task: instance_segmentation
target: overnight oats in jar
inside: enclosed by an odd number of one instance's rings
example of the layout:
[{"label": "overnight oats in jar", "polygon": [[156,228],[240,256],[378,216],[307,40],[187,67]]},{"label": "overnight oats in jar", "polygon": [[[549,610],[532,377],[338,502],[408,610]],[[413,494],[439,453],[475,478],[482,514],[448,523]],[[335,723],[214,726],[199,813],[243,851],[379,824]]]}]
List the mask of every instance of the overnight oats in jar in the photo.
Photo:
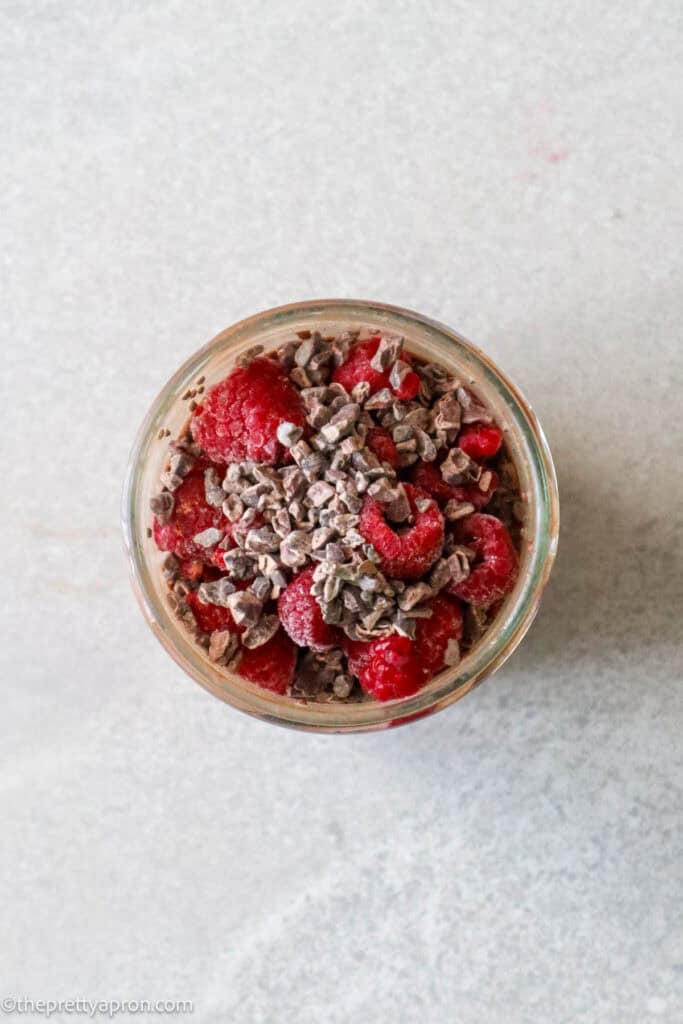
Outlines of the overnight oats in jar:
[{"label": "overnight oats in jar", "polygon": [[288,306],[261,314],[226,330],[182,367],[161,393],[143,425],[131,459],[123,504],[126,538],[138,599],[155,632],[180,664],[214,694],[252,714],[299,727],[335,731],[367,730],[411,720],[456,700],[502,663],[520,640],[532,620],[555,553],[558,527],[557,488],[547,445],[529,406],[482,353],[446,328],[409,311],[375,304],[333,300]]}]

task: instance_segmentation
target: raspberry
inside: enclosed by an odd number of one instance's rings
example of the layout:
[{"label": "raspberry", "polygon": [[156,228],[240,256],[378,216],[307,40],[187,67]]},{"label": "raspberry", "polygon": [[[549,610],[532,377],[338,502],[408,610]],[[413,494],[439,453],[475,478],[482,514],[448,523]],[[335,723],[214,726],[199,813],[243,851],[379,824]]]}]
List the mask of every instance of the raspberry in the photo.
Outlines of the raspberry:
[{"label": "raspberry", "polygon": [[349,671],[358,678],[360,674],[367,661],[371,652],[371,642],[353,641],[344,635],[342,639],[342,646],[347,658]]},{"label": "raspberry", "polygon": [[[402,400],[407,401],[415,397],[420,387],[419,377],[412,371],[407,374],[397,389],[391,388],[389,372],[376,371],[370,364],[381,341],[381,335],[376,335],[353,346],[345,363],[336,369],[332,378],[333,382],[341,383],[350,394],[354,386],[362,381],[367,381],[370,385],[370,395],[384,388],[390,388]],[[402,360],[409,363],[409,357],[402,355]]]},{"label": "raspberry", "polygon": [[237,671],[244,678],[266,689],[282,695],[286,693],[293,679],[297,660],[297,649],[283,630],[279,629],[277,633],[266,643],[254,649],[242,648],[241,658]]},{"label": "raspberry", "polygon": [[473,483],[455,486],[447,484],[443,479],[437,466],[432,463],[417,463],[412,469],[411,478],[415,484],[430,494],[442,505],[451,500],[471,503],[477,511],[486,506],[497,489],[498,483],[498,476],[493,470],[489,470],[491,477],[490,484],[486,491],[481,491],[477,483]]},{"label": "raspberry", "polygon": [[429,670],[419,657],[415,644],[407,637],[391,636],[356,646],[368,648],[361,653],[357,652],[355,658],[349,658],[349,667],[358,677],[363,689],[381,701],[385,701],[410,696],[417,692],[426,681],[429,675]]},{"label": "raspberry", "polygon": [[398,454],[395,443],[388,431],[381,427],[371,427],[368,431],[366,439],[366,446],[379,458],[381,462],[386,462],[394,468],[398,466]]},{"label": "raspberry", "polygon": [[371,360],[374,356],[381,340],[381,336],[374,336],[364,341],[359,342],[351,348],[347,361],[337,368],[333,374],[332,381],[341,384],[350,393],[355,385],[366,380],[370,385],[370,393],[373,394],[382,389],[390,387],[388,373],[377,371],[371,365]]},{"label": "raspberry", "polygon": [[227,630],[231,632],[240,633],[244,632],[244,626],[237,626],[229,609],[219,606],[202,602],[199,597],[197,592],[189,592],[186,596],[186,600],[191,609],[198,626],[203,632],[210,633],[216,630]]},{"label": "raspberry", "polygon": [[411,471],[410,476],[414,484],[428,493],[442,504],[453,498],[455,489],[444,481],[437,466],[433,463],[417,462]]},{"label": "raspberry", "polygon": [[[425,492],[409,484],[404,484],[405,490],[410,505],[412,524],[393,525],[386,521],[384,507],[374,499],[366,497],[362,510],[358,530],[367,542],[373,545],[380,557],[380,567],[386,576],[399,579],[416,579],[425,573],[440,555],[444,539],[444,520],[435,501]],[[416,501],[427,501],[427,506],[422,510],[418,510]]]},{"label": "raspberry", "polygon": [[463,634],[463,615],[461,606],[458,602],[444,595],[439,595],[433,599],[430,605],[432,613],[431,617],[417,620],[415,644],[418,657],[432,676],[444,668],[447,648],[450,640],[460,641]]},{"label": "raspberry", "polygon": [[519,567],[518,557],[509,534],[502,522],[492,515],[477,513],[464,518],[457,526],[454,535],[459,542],[474,550],[475,556],[469,577],[457,584],[448,585],[449,591],[465,601],[483,607],[488,607],[511,591],[517,579]]},{"label": "raspberry", "polygon": [[213,507],[206,502],[204,486],[204,466],[199,466],[191,471],[174,494],[175,501],[172,514],[168,522],[162,525],[155,517],[153,527],[155,543],[160,550],[174,552],[179,558],[209,563],[215,550],[201,546],[193,541],[194,536],[209,528],[216,528],[226,533],[230,533],[230,523],[220,510]]},{"label": "raspberry", "polygon": [[202,406],[196,412],[192,428],[195,439],[212,459],[220,464],[250,460],[270,464],[282,462],[286,451],[276,436],[278,426],[285,421],[305,427],[305,412],[299,393],[278,364],[269,358],[260,357],[253,360],[247,367],[235,369],[209,391]]},{"label": "raspberry", "polygon": [[450,640],[460,641],[463,633],[463,614],[459,603],[441,594],[431,602],[432,615],[429,619],[417,619],[415,642],[399,635],[367,642],[344,640],[343,645],[347,657],[349,671],[359,679],[364,690],[380,700],[388,700],[412,695],[445,665],[446,651]]},{"label": "raspberry", "polygon": [[293,579],[279,597],[278,604],[278,615],[284,628],[294,642],[301,647],[307,647],[318,652],[328,650],[340,643],[340,631],[324,622],[319,602],[311,593],[311,589],[315,567],[311,566],[300,573]]},{"label": "raspberry", "polygon": [[503,438],[503,431],[495,424],[478,423],[466,424],[460,432],[457,439],[457,446],[474,460],[480,460],[490,458],[496,455],[500,449]]}]

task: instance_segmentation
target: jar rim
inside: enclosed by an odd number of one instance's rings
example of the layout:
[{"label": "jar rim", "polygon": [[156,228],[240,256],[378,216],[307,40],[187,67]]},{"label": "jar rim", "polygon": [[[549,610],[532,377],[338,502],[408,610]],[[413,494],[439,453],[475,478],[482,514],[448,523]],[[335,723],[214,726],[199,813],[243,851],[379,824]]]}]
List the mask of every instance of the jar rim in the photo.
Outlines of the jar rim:
[{"label": "jar rim", "polygon": [[[133,588],[146,620],[166,650],[193,679],[224,701],[260,719],[308,731],[339,732],[373,731],[408,722],[440,710],[464,696],[502,665],[520,643],[532,623],[555,558],[559,533],[559,500],[555,470],[547,440],[532,407],[520,391],[482,350],[442,323],[403,307],[370,301],[346,299],[324,299],[290,303],[252,315],[223,330],[186,360],[166,383],[152,403],[136,435],[127,467],[122,498],[122,522],[125,547]],[[189,384],[203,373],[213,356],[228,349],[237,357],[268,331],[284,328],[294,330],[314,327],[317,322],[353,322],[385,326],[409,337],[417,330],[427,345],[455,347],[482,375],[482,384],[496,392],[506,406],[514,430],[527,455],[525,462],[533,490],[534,521],[525,573],[483,637],[458,665],[441,673],[413,696],[386,702],[322,703],[278,695],[254,685],[212,664],[175,619],[154,587],[143,541],[146,529],[138,499],[147,454],[165,416]]]}]

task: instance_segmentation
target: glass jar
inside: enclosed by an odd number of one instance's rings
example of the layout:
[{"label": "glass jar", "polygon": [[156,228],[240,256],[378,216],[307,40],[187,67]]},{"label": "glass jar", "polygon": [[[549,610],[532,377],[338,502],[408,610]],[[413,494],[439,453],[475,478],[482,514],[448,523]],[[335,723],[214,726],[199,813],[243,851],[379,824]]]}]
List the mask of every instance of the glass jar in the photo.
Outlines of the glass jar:
[{"label": "glass jar", "polygon": [[[122,512],[125,541],[134,590],[141,608],[153,632],[180,666],[211,693],[245,712],[267,721],[302,729],[326,732],[370,731],[403,723],[444,708],[462,697],[503,664],[523,638],[533,621],[556,554],[559,526],[559,509],[556,477],[549,449],[541,428],[527,401],[486,355],[448,327],[406,309],[382,304],[350,300],[322,300],[292,304],[266,311],[227,328],[184,363],[159,393],[147,414],[135,440],[126,475]],[[175,618],[167,601],[167,587],[159,568],[163,557],[146,533],[151,523],[150,499],[157,491],[168,443],[157,437],[166,428],[177,437],[188,415],[187,402],[180,399],[203,374],[207,390],[229,372],[238,357],[257,343],[274,350],[301,330],[319,330],[324,336],[355,327],[404,334],[408,352],[442,365],[461,379],[488,406],[505,433],[507,450],[517,468],[524,511],[518,580],[485,635],[457,666],[444,670],[414,696],[387,702],[325,703],[279,695],[263,689],[213,663]]]}]

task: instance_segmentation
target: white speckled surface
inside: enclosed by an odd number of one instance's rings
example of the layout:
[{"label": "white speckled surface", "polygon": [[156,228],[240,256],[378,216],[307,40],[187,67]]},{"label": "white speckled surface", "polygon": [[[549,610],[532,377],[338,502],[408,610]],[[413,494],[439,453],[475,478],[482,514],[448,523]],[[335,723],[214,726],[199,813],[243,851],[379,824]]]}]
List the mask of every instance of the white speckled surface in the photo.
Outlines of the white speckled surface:
[{"label": "white speckled surface", "polygon": [[[4,2],[0,8],[2,64],[2,242],[5,427],[2,556],[5,581],[0,876],[0,996],[192,999],[201,1024],[345,1024],[350,1020],[385,1024],[678,1024],[683,1018],[683,903],[681,609],[683,603],[682,506],[681,81],[682,9],[677,3],[457,3],[203,2]],[[486,347],[531,398],[554,447],[564,508],[560,558],[539,619],[521,650],[495,678],[450,711],[391,734],[348,738],[303,736],[251,721],[215,701],[182,675],[150,635],[129,592],[117,523],[120,486],[133,433],[158,387],[189,352],[233,320],[281,301],[326,295],[370,297],[413,307],[443,320]]]}]

